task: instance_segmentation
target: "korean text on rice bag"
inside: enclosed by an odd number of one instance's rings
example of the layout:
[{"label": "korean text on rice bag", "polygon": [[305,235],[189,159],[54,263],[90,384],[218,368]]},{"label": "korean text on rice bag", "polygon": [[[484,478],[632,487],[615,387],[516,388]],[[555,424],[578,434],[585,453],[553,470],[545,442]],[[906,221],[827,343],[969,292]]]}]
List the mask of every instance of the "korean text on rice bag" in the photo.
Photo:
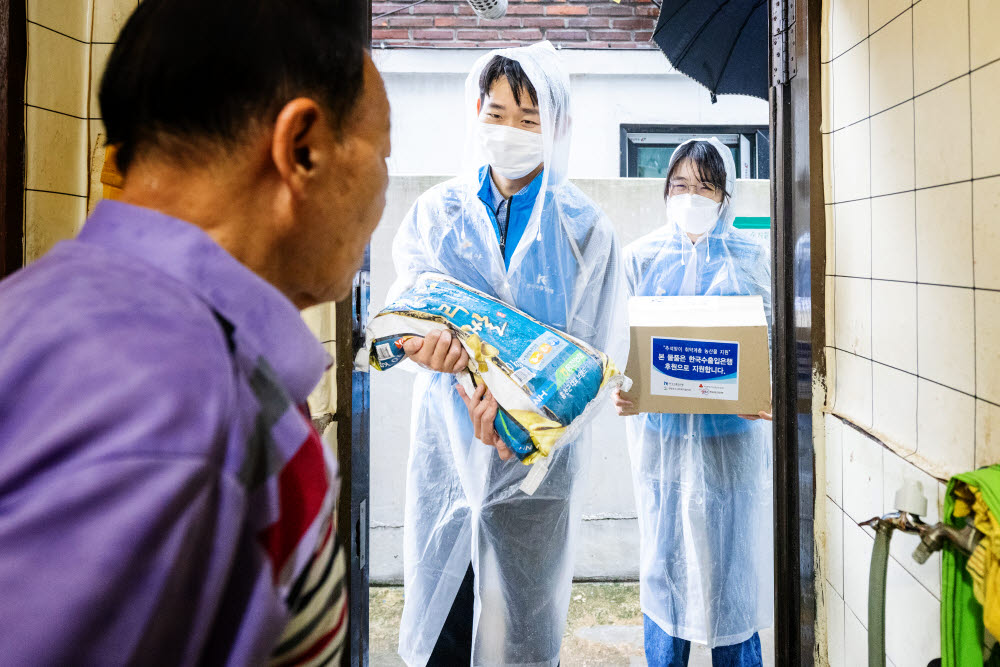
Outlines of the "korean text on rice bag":
[{"label": "korean text on rice bag", "polygon": [[434,274],[423,274],[411,289],[373,318],[368,329],[369,363],[378,370],[387,370],[405,360],[403,345],[408,338],[425,336],[433,331],[448,330],[462,342],[470,357],[469,371],[457,377],[470,395],[483,382],[500,405],[494,424],[498,434],[523,463],[529,464],[550,453],[553,448],[575,439],[598,406],[599,399],[612,389],[623,384],[625,379],[607,356],[582,341],[545,325],[498,300],[448,277]]}]

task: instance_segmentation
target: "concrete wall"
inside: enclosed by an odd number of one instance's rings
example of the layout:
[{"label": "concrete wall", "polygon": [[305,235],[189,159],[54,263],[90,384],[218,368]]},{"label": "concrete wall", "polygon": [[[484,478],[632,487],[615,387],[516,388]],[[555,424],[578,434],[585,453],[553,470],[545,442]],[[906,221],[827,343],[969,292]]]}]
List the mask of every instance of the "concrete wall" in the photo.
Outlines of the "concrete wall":
[{"label": "concrete wall", "polygon": [[[867,583],[874,534],[856,523],[893,510],[893,495],[904,479],[921,480],[931,503],[929,520],[935,521],[945,492],[942,482],[955,473],[1000,461],[1000,280],[997,213],[1000,208],[1000,132],[995,119],[1000,83],[1000,5],[989,0],[949,1],[832,0],[824,3],[822,86],[827,228],[827,409],[825,439],[826,512],[817,512],[822,546],[829,662],[836,667],[867,663]],[[890,665],[922,665],[940,654],[940,557],[918,566],[910,557],[916,538],[898,534],[894,537],[887,592],[887,652]]]},{"label": "concrete wall", "polygon": [[[623,422],[607,407],[594,422],[594,446],[584,506],[584,520],[575,576],[582,578],[631,579],[638,575],[638,537],[629,464]],[[409,445],[409,408],[412,398],[412,377],[404,371],[371,373],[371,524],[371,579],[377,583],[402,581],[402,533],[406,468]],[[621,244],[626,244],[665,223],[660,179],[613,179],[584,179],[575,181],[609,216],[617,228]],[[395,176],[391,180],[386,211],[372,241],[372,303],[374,312],[384,304],[387,291],[395,277],[390,250],[398,226],[409,207],[421,193],[444,179],[439,176]],[[767,216],[769,208],[769,185],[767,181],[737,181],[737,195],[739,216]]]},{"label": "concrete wall", "polygon": [[[765,100],[739,96],[719,96],[717,104],[712,105],[707,90],[687,77],[672,70],[664,56],[657,51],[612,51],[564,50],[560,53],[571,78],[572,94],[573,134],[569,174],[571,178],[606,178],[619,176],[620,124],[629,123],[701,125],[768,125],[768,108]],[[464,81],[475,60],[488,51],[479,49],[374,49],[373,56],[385,80],[392,109],[392,132],[393,154],[388,163],[393,174],[456,174],[460,168],[465,134]]]}]

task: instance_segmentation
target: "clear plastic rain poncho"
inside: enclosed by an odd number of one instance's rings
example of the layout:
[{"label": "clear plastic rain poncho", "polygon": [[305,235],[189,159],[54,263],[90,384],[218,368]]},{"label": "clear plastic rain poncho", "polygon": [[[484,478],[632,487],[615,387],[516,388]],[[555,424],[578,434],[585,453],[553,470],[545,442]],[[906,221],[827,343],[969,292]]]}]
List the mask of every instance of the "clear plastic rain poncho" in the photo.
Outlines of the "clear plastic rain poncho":
[{"label": "clear plastic rain poncho", "polygon": [[[611,223],[598,207],[566,179],[570,138],[569,79],[554,49],[547,42],[526,47],[494,51],[478,60],[466,82],[467,137],[464,174],[424,193],[411,208],[394,242],[393,255],[398,278],[389,293],[389,303],[413,284],[420,273],[433,272],[450,275],[608,353],[620,366],[625,360],[627,343],[620,334],[627,312],[618,247]],[[589,457],[589,437],[554,450],[547,475],[532,497],[518,489],[530,468],[514,460],[502,463],[494,449],[475,440],[467,409],[455,389],[455,376],[421,371],[415,385],[405,509],[404,548],[405,603],[400,634],[400,653],[409,666],[424,666],[429,658],[471,561],[475,574],[473,661],[474,665],[557,665],[568,608],[585,467]],[[519,62],[537,92],[543,138],[545,167],[526,229],[506,268],[491,217],[479,197],[484,161],[476,135],[480,72],[496,53]]]},{"label": "clear plastic rain poncho", "polygon": [[[771,426],[767,421],[748,421],[734,415],[639,414],[626,421],[640,529],[640,591],[642,611],[669,635],[714,647],[738,644],[773,622]],[[771,308],[769,251],[753,238],[733,227],[735,208],[732,200],[722,206],[719,222],[695,243],[672,222],[626,247],[624,262],[629,292],[634,296],[762,295],[769,323]],[[735,194],[735,165],[730,150],[713,137],[710,141],[722,155],[726,169],[726,191]]]}]

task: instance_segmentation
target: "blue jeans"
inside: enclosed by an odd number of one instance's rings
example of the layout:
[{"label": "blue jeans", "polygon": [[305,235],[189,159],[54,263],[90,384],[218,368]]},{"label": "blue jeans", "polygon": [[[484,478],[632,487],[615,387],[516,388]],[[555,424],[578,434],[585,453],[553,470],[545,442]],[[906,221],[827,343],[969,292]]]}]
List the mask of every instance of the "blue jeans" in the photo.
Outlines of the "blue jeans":
[{"label": "blue jeans", "polygon": [[[644,643],[647,662],[650,667],[687,667],[691,642],[670,636],[653,621],[644,615]],[[728,646],[722,646],[712,649],[712,667],[762,667],[762,657],[759,637],[756,632],[751,638],[739,644]]]}]

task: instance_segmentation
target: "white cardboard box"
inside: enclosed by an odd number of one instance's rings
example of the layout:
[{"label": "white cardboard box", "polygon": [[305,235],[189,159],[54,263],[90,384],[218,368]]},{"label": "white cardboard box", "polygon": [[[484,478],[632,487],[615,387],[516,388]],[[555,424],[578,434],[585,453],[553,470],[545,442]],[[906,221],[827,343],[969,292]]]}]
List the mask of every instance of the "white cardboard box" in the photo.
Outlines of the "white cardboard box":
[{"label": "white cardboard box", "polygon": [[632,389],[623,395],[636,403],[640,413],[753,414],[771,410],[771,388],[767,324],[761,296],[703,297],[676,296],[672,297],[632,297],[629,303],[631,349],[626,374],[633,380]]}]

